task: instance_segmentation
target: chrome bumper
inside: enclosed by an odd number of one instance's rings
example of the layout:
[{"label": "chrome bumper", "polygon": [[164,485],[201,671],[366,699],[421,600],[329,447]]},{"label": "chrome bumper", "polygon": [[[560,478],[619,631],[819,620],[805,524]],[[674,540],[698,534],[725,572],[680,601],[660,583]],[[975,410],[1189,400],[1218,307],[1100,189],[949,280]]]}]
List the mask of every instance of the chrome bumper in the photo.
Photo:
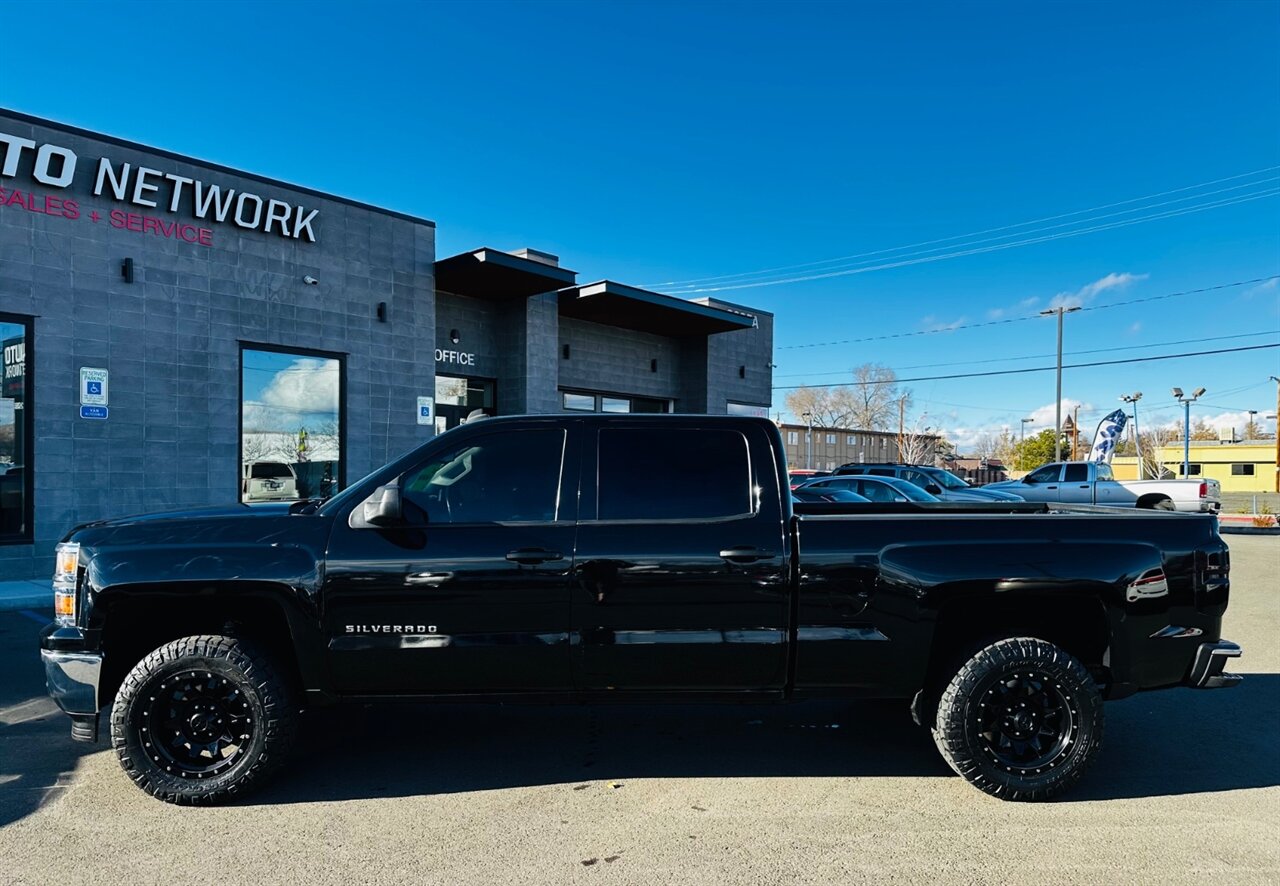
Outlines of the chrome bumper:
[{"label": "chrome bumper", "polygon": [[1222,640],[1215,642],[1201,644],[1198,648],[1190,673],[1186,681],[1188,685],[1198,688],[1228,688],[1236,685],[1244,679],[1241,675],[1225,673],[1224,669],[1228,659],[1238,657],[1243,653],[1240,646],[1229,641]]},{"label": "chrome bumper", "polygon": [[75,652],[41,649],[41,656],[45,669],[47,690],[58,706],[72,718],[72,736],[75,740],[92,742],[97,740],[99,703],[98,690],[103,658],[102,653]]}]

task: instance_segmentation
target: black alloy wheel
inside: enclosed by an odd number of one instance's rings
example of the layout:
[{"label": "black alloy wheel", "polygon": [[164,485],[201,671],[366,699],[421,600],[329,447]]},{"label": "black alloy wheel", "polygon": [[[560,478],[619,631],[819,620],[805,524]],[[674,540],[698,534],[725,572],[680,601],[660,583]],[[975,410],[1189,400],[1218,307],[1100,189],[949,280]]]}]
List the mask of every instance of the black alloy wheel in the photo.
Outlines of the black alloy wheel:
[{"label": "black alloy wheel", "polygon": [[112,741],[123,769],[141,789],[164,801],[182,805],[211,805],[245,795],[284,763],[293,744],[298,720],[292,689],[270,658],[242,639],[223,636],[195,636],[172,641],[147,655],[126,677],[116,697],[111,716]]},{"label": "black alloy wheel", "polygon": [[212,672],[191,670],[165,679],[142,708],[144,752],[156,765],[180,777],[197,779],[227,771],[237,763],[251,743],[256,726],[247,695],[224,676],[215,676]]},{"label": "black alloy wheel", "polygon": [[939,702],[933,734],[940,752],[954,770],[978,789],[1005,800],[1043,800],[1057,796],[1077,783],[1099,752],[1103,733],[1102,697],[1091,675],[1078,660],[1051,643],[1035,638],[1009,638],[984,647],[965,663],[948,685]]}]

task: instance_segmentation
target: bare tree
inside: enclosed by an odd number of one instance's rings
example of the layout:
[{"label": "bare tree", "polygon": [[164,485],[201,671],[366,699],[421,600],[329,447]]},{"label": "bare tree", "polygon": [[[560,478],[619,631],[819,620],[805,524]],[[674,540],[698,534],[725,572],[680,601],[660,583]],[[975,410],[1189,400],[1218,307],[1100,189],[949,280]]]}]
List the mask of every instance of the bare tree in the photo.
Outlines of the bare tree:
[{"label": "bare tree", "polygon": [[1008,427],[1004,427],[996,440],[992,456],[1005,466],[1012,466],[1015,457],[1016,443]]},{"label": "bare tree", "polygon": [[1196,441],[1215,441],[1219,439],[1219,433],[1202,419],[1196,421],[1191,430],[1191,440]]},{"label": "bare tree", "polygon": [[[1141,436],[1141,453],[1144,477],[1158,479],[1171,477],[1176,473],[1168,468],[1164,455],[1164,450],[1167,445],[1181,438],[1180,430],[1175,426],[1159,426],[1142,431]],[[1178,467],[1182,462],[1175,457],[1173,464]]]},{"label": "bare tree", "polygon": [[909,464],[922,464],[933,465],[941,436],[937,430],[923,424],[922,420],[918,419],[913,425],[905,427],[901,439],[899,457],[902,462]]},{"label": "bare tree", "polygon": [[979,435],[976,439],[972,447],[973,454],[982,459],[988,459],[995,455],[998,447],[998,441],[995,435],[989,432],[986,432]]},{"label": "bare tree", "polygon": [[896,374],[891,368],[876,364],[866,363],[853,369],[854,383],[852,387],[854,403],[852,418],[853,427],[864,430],[896,430],[900,415],[911,407],[910,391],[900,391]]},{"label": "bare tree", "polygon": [[787,393],[785,400],[786,408],[797,420],[804,421],[803,416],[807,414],[811,415],[814,427],[827,428],[839,428],[854,427],[850,424],[854,403],[853,394],[848,387],[835,387],[816,386],[800,388]]}]

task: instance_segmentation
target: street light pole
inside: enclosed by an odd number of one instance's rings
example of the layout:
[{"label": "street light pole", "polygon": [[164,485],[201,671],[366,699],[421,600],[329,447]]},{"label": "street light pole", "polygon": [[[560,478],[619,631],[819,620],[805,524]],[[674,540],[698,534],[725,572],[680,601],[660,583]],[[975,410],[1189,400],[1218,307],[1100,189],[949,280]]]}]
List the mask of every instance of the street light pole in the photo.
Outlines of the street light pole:
[{"label": "street light pole", "polygon": [[1055,462],[1060,462],[1062,446],[1061,438],[1062,428],[1061,406],[1062,402],[1062,363],[1063,341],[1063,322],[1064,314],[1081,310],[1079,306],[1069,307],[1061,306],[1056,308],[1040,311],[1041,315],[1057,315],[1057,347],[1056,380],[1055,442]]},{"label": "street light pole", "polygon": [[807,438],[807,452],[806,467],[812,471],[813,466],[813,458],[812,460],[813,448],[812,432],[813,428],[813,416],[811,412],[804,412],[801,417],[806,420],[808,425]]},{"label": "street light pole", "polygon": [[1025,441],[1025,430],[1026,424],[1035,421],[1031,418],[1021,418],[1020,439],[1020,447]]},{"label": "street light pole", "polygon": [[1189,454],[1190,432],[1189,410],[1191,403],[1199,399],[1207,390],[1203,387],[1196,389],[1189,397],[1185,396],[1181,388],[1176,387],[1171,390],[1175,398],[1184,405],[1184,445],[1183,478],[1187,479],[1189,475]]},{"label": "street light pole", "polygon": [[1124,402],[1132,404],[1133,408],[1133,437],[1138,460],[1139,480],[1145,479],[1144,474],[1144,465],[1140,445],[1140,440],[1138,420],[1138,410],[1137,403],[1143,396],[1142,392],[1135,392],[1130,395],[1125,395],[1120,398]]}]

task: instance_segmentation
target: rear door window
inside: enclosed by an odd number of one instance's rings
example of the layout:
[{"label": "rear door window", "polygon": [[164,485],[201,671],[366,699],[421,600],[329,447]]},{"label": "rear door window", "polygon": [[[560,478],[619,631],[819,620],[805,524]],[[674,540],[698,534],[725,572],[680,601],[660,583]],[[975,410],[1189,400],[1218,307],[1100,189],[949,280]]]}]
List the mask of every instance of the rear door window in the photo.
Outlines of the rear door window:
[{"label": "rear door window", "polygon": [[1065,477],[1064,482],[1071,483],[1082,483],[1088,481],[1088,466],[1084,464],[1069,464],[1065,466]]},{"label": "rear door window", "polygon": [[598,451],[598,520],[720,519],[750,515],[753,511],[753,486],[747,439],[737,430],[614,428],[600,431]]}]

